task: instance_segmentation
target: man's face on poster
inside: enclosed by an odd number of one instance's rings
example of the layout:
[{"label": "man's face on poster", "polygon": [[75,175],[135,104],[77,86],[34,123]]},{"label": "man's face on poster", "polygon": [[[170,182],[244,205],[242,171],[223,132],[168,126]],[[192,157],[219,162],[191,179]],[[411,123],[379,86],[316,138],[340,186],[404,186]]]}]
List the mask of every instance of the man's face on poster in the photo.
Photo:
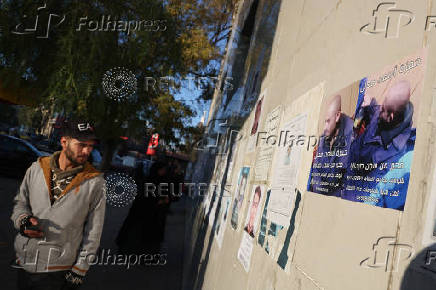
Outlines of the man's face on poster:
[{"label": "man's face on poster", "polygon": [[241,196],[245,190],[247,179],[245,175],[244,177],[243,175],[242,180],[240,191]]},{"label": "man's face on poster", "polygon": [[326,114],[324,124],[324,128],[323,135],[327,137],[333,137],[337,127],[339,126],[340,115],[341,115],[340,111],[338,111],[331,107],[329,107]]},{"label": "man's face on poster", "polygon": [[409,102],[410,98],[410,85],[408,81],[400,81],[394,85],[389,89],[387,94],[382,104],[378,122],[380,127],[385,130],[393,128],[403,121],[404,113],[406,107]]},{"label": "man's face on poster", "polygon": [[254,121],[251,132],[252,135],[256,133],[257,131],[259,119],[260,116],[262,103],[263,99],[257,103],[255,114]]},{"label": "man's face on poster", "polygon": [[240,179],[237,191],[238,200],[242,199],[239,197],[242,196],[243,193],[245,188],[245,177],[243,174]]},{"label": "man's face on poster", "polygon": [[249,220],[248,227],[252,231],[254,229],[252,229],[254,225],[254,221],[257,211],[260,200],[260,192],[258,192],[256,191],[254,196],[252,205],[250,211],[250,216]]}]

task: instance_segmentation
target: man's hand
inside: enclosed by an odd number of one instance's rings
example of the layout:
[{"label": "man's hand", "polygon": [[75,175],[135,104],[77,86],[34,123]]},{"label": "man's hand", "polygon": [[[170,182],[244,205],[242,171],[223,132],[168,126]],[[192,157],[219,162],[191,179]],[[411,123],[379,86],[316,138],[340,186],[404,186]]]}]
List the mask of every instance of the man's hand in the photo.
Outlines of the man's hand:
[{"label": "man's hand", "polygon": [[82,285],[84,277],[75,273],[71,271],[68,271],[65,275],[65,282],[62,288],[62,290],[71,290],[80,289],[78,288]]},{"label": "man's hand", "polygon": [[44,236],[44,234],[41,228],[41,226],[38,218],[33,216],[25,216],[20,222],[20,233],[24,236],[31,238],[40,238]]}]

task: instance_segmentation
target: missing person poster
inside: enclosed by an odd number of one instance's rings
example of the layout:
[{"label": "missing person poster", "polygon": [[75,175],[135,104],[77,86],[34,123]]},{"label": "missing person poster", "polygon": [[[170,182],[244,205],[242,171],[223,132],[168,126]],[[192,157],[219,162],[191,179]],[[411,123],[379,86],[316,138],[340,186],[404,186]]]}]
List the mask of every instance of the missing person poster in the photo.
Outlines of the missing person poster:
[{"label": "missing person poster", "polygon": [[359,82],[355,82],[349,86],[323,99],[321,106],[320,116],[318,124],[318,143],[314,150],[312,166],[309,181],[308,190],[313,192],[331,196],[341,197],[345,173],[346,173],[349,155],[349,149],[351,144],[353,128],[353,117],[357,102],[359,90]]},{"label": "missing person poster", "polygon": [[276,154],[274,161],[272,173],[271,198],[268,210],[268,219],[277,224],[285,226],[289,221],[291,206],[295,197],[294,193],[296,188],[299,169],[301,165],[300,161],[302,146],[297,143],[298,136],[305,136],[307,123],[307,113],[301,113],[287,122],[282,126],[280,131],[282,135],[286,135],[286,145],[278,148]]},{"label": "missing person poster", "polygon": [[[308,183],[308,190],[322,194],[340,197],[347,200],[369,204],[381,207],[403,210],[406,199],[416,135],[417,114],[423,85],[427,50],[423,49],[418,52],[401,60],[394,64],[386,67],[381,71],[364,78],[347,88],[348,94],[339,93],[329,97],[323,105],[320,120],[324,120],[323,128],[318,147],[314,153],[314,157]],[[343,101],[356,101],[356,106],[352,116],[348,107],[343,109]]]},{"label": "missing person poster", "polygon": [[247,273],[249,270],[250,263],[253,246],[255,239],[255,235],[258,228],[259,219],[261,215],[261,211],[262,201],[266,193],[264,186],[260,185],[254,185],[250,200],[249,207],[245,223],[243,236],[241,242],[240,248],[239,248],[237,256],[239,260]]},{"label": "missing person poster", "polygon": [[[263,144],[266,142],[261,142],[263,143],[256,144],[260,147],[257,153],[254,170],[254,181],[267,181],[273,157],[274,149],[275,147],[270,144]],[[258,136],[259,137],[261,133],[267,136],[276,136],[280,125],[282,107],[278,106],[267,115],[265,123],[265,130],[262,132],[258,132]],[[256,143],[260,140],[257,137]]]},{"label": "missing person poster", "polygon": [[232,206],[231,225],[234,230],[238,230],[239,216],[239,212],[242,206],[246,189],[248,186],[248,181],[250,169],[250,167],[245,166],[240,169],[240,171],[234,196],[234,200]]},{"label": "missing person poster", "polygon": [[249,129],[249,136],[247,148],[247,152],[253,152],[257,146],[256,142],[257,138],[257,136],[260,126],[262,113],[262,109],[265,103],[265,99],[267,90],[265,90],[260,96],[257,101],[255,106],[253,120],[251,127]]}]

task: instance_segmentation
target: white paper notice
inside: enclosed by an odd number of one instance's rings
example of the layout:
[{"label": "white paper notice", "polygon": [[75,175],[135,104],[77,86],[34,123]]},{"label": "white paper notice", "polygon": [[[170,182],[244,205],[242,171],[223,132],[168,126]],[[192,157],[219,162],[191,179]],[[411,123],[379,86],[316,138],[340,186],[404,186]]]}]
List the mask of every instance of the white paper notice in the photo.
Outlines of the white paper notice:
[{"label": "white paper notice", "polygon": [[299,135],[305,136],[307,118],[307,114],[300,114],[285,124],[281,129],[280,134],[283,139],[282,144],[286,144],[285,146],[281,146],[277,149],[272,172],[271,199],[268,206],[268,218],[273,222],[284,226],[289,223],[290,215],[292,208],[292,204],[295,197],[295,189],[300,165],[301,150],[305,148],[305,146],[298,143]]},{"label": "white paper notice", "polygon": [[277,136],[278,128],[280,124],[281,110],[281,106],[278,106],[272,111],[267,115],[265,127],[265,131],[261,132],[258,132],[258,136],[256,141],[260,147],[256,158],[255,167],[255,175],[254,177],[256,181],[264,181],[268,180],[268,174],[271,167],[272,160],[275,146],[278,145],[273,143],[273,137]]},{"label": "white paper notice", "polygon": [[243,235],[240,247],[237,254],[238,259],[241,263],[247,273],[249,270],[250,264],[253,247],[254,239],[252,239],[244,230]]}]

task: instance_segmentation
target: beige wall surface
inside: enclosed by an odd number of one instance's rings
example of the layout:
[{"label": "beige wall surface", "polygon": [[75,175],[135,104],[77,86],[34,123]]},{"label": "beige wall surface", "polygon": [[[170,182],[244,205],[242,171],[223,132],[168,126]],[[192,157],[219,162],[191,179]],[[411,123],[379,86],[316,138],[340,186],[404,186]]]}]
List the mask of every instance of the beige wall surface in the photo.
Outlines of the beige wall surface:
[{"label": "beige wall surface", "polygon": [[[281,125],[299,113],[308,112],[307,134],[319,134],[321,104],[323,98],[331,96],[362,78],[381,71],[385,67],[427,48],[428,53],[422,90],[414,120],[417,130],[417,134],[406,203],[404,211],[382,208],[321,195],[306,190],[311,161],[312,150],[302,150],[296,186],[301,193],[301,200],[295,216],[294,229],[287,252],[289,259],[284,270],[276,263],[288,230],[289,224],[278,232],[274,253],[268,254],[258,242],[256,233],[249,273],[245,272],[237,257],[243,231],[231,229],[229,217],[221,249],[213,238],[211,224],[207,229],[201,250],[201,267],[195,286],[204,289],[345,289],[400,289],[404,273],[413,259],[423,248],[424,225],[428,222],[427,204],[430,194],[435,161],[436,102],[436,26],[426,32],[427,16],[436,15],[436,0],[398,0],[393,9],[406,11],[399,21],[399,34],[386,38],[384,33],[366,33],[361,27],[374,21],[373,12],[382,1],[332,0],[282,0],[267,74],[261,85],[261,92],[267,90],[259,127],[264,128],[267,114],[279,105],[283,106]],[[233,162],[232,180],[236,179],[241,166],[251,166],[249,179],[250,185],[254,185],[253,174],[256,151],[239,150]],[[379,255],[375,264],[371,262],[377,242],[380,255],[389,250],[387,266],[380,266]],[[236,15],[236,23],[241,24],[251,1],[245,1]],[[244,202],[240,212],[244,221],[247,214],[251,186],[247,186]],[[380,245],[390,242],[402,245],[414,254],[408,258],[400,246]],[[250,132],[254,111],[244,123],[244,132]],[[241,149],[248,144],[250,138],[245,136],[238,144]],[[435,280],[436,273],[425,273],[426,278]],[[317,94],[311,95],[305,93],[320,86]],[[195,238],[200,226],[195,226],[193,230]],[[382,12],[379,17],[380,22],[387,17]],[[425,284],[414,289],[426,289]],[[406,25],[409,15],[413,21]],[[267,187],[271,185],[269,180],[264,183]],[[390,26],[396,18],[391,16]],[[202,215],[197,215],[196,219],[203,219]]]}]

